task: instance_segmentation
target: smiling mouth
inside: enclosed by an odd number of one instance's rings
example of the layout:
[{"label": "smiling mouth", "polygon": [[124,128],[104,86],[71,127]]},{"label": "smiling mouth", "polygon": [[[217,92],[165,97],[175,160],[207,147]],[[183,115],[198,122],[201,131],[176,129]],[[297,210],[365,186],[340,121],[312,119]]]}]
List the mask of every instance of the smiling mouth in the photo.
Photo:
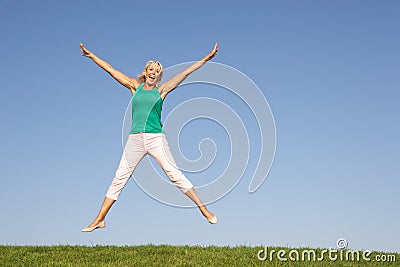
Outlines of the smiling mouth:
[{"label": "smiling mouth", "polygon": [[155,79],[155,76],[153,75],[148,77],[150,78],[149,79],[152,81],[156,80]]}]

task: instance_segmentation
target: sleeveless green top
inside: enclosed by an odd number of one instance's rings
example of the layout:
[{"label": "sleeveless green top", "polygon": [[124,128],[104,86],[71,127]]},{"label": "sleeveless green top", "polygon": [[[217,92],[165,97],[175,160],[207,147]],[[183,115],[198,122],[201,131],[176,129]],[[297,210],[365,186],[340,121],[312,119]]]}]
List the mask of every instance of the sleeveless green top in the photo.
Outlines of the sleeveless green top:
[{"label": "sleeveless green top", "polygon": [[144,83],[141,83],[139,87],[135,91],[132,97],[132,125],[131,129],[130,134],[138,133],[142,132],[147,133],[163,133],[161,119],[161,114],[163,101],[157,87],[151,90],[143,90]]}]

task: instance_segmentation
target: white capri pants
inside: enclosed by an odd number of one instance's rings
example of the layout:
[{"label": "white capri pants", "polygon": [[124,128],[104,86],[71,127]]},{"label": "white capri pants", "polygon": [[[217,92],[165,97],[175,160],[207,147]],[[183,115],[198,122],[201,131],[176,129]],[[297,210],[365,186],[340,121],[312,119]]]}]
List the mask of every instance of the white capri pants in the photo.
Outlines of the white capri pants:
[{"label": "white capri pants", "polygon": [[148,154],[154,157],[171,181],[184,193],[193,188],[192,184],[177,167],[170,151],[170,149],[164,133],[137,133],[133,134],[130,134],[126,143],[118,168],[105,197],[116,200],[138,164],[143,157]]}]

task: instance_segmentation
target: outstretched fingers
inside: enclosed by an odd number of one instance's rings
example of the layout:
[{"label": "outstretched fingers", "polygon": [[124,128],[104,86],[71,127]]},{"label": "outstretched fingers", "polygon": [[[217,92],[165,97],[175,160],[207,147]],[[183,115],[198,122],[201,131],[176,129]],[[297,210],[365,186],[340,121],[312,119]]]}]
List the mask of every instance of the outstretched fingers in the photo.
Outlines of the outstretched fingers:
[{"label": "outstretched fingers", "polygon": [[213,49],[209,54],[209,59],[211,59],[217,54],[218,50],[218,43],[216,43]]},{"label": "outstretched fingers", "polygon": [[86,49],[82,43],[80,43],[80,49],[82,53],[82,56],[87,56],[85,57],[89,56],[90,52],[90,51]]}]

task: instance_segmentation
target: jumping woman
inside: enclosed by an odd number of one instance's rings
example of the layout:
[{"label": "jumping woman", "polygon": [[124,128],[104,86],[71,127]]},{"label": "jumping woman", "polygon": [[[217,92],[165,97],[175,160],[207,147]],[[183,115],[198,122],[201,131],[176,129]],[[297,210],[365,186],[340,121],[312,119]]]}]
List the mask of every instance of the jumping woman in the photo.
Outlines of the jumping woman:
[{"label": "jumping woman", "polygon": [[105,227],[105,218],[111,207],[115,202],[138,164],[143,157],[148,154],[154,157],[171,181],[187,196],[196,204],[204,217],[212,224],[217,223],[217,217],[207,209],[198,196],[192,184],[177,167],[175,162],[172,156],[164,133],[162,128],[161,117],[162,104],[166,96],[187,78],[192,73],[198,69],[215,56],[218,50],[218,44],[215,45],[212,51],[203,58],[190,66],[182,72],[171,79],[159,85],[161,79],[163,74],[163,68],[160,62],[156,61],[148,61],[145,66],[142,74],[135,78],[130,77],[115,69],[108,63],[100,58],[80,44],[82,55],[89,58],[121,84],[130,90],[132,94],[132,126],[117,170],[110,186],[109,187],[99,212],[97,216],[91,224],[82,230],[84,232],[91,232],[96,229]]}]

